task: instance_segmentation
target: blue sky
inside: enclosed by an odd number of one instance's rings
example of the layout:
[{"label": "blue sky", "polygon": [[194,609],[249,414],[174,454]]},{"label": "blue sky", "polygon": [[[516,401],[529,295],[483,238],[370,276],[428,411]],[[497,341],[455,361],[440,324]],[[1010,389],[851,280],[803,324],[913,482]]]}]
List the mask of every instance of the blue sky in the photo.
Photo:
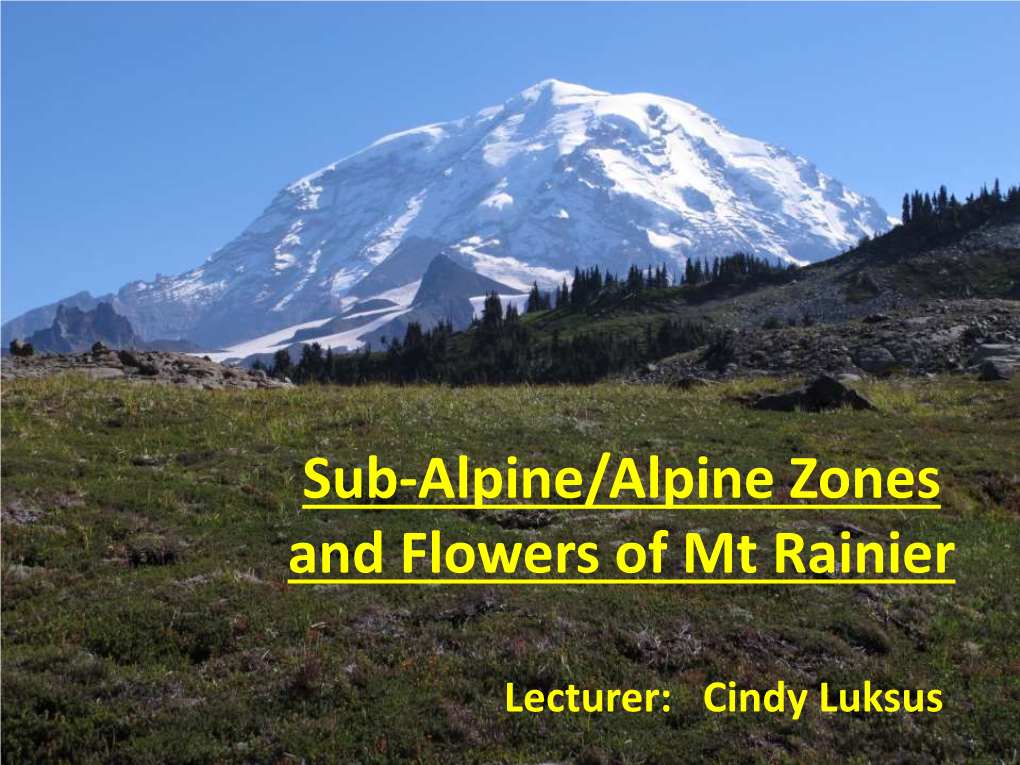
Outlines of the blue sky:
[{"label": "blue sky", "polygon": [[1007,183],[1020,182],[1020,97],[1016,83],[1015,45],[1020,32],[1020,4],[551,4],[103,3],[4,3],[1,7],[2,235],[2,319],[85,288],[99,294],[134,279],[174,273],[196,265],[242,230],[288,182],[397,129],[459,117],[503,100],[538,80],[552,77],[615,92],[648,91],[692,102],[737,132],[784,145],[859,192],[873,195],[895,215],[903,189],[946,184],[963,193],[998,175]]}]

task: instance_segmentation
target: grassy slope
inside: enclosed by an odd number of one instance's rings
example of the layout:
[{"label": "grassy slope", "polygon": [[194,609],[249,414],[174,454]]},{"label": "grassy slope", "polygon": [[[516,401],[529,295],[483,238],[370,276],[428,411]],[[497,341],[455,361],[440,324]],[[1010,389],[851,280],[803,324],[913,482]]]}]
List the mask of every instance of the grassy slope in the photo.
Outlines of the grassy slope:
[{"label": "grassy slope", "polygon": [[[5,761],[206,762],[464,760],[531,762],[580,756],[626,762],[825,760],[1011,761],[1017,756],[1020,649],[1015,552],[1020,546],[1017,446],[1020,441],[1020,385],[979,385],[959,378],[861,384],[883,412],[842,412],[820,415],[749,412],[728,400],[749,388],[744,382],[686,392],[604,385],[581,388],[318,388],[237,395],[98,383],[65,378],[5,384],[3,395],[3,504],[8,512],[41,514],[33,524],[3,526],[3,737]],[[956,587],[473,587],[306,588],[286,586],[291,541],[362,541],[378,526],[389,539],[411,530],[443,529],[446,540],[596,540],[602,548],[666,528],[674,540],[694,528],[767,536],[787,528],[829,542],[834,521],[847,521],[875,533],[957,542]],[[365,465],[371,452],[402,472],[422,472],[429,457],[468,454],[478,464],[500,464],[509,453],[532,465],[580,467],[590,474],[602,449],[639,458],[659,452],[665,464],[690,465],[703,453],[715,464],[764,465],[779,474],[791,456],[816,455],[827,465],[941,467],[943,512],[565,511],[539,531],[505,530],[492,515],[444,511],[300,511],[303,461],[319,454],[335,465]],[[700,701],[705,683],[730,679],[763,690],[780,679],[797,688],[859,687],[865,679],[895,687],[944,689],[947,709],[935,715],[821,715],[813,692],[807,717],[708,714]],[[666,688],[673,694],[670,714],[508,715],[502,709],[506,681],[529,687]],[[124,563],[127,548],[163,544],[180,551],[176,565],[132,568]]]}]

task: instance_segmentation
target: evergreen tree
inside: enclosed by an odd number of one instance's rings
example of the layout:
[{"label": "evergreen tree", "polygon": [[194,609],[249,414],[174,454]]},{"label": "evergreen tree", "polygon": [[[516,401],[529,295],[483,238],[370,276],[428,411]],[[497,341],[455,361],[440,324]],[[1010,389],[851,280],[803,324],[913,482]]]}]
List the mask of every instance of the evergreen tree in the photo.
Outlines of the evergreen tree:
[{"label": "evergreen tree", "polygon": [[533,282],[533,286],[529,292],[527,303],[525,309],[526,313],[532,313],[548,309],[539,290],[537,282]]},{"label": "evergreen tree", "polygon": [[694,263],[691,258],[687,258],[686,260],[683,279],[683,284],[695,284],[694,269]]},{"label": "evergreen tree", "polygon": [[497,292],[489,292],[484,300],[480,326],[481,330],[491,334],[499,327],[502,321],[503,311],[501,300]]},{"label": "evergreen tree", "polygon": [[289,378],[293,376],[293,363],[288,350],[283,347],[275,352],[271,369],[272,376],[278,378]]}]

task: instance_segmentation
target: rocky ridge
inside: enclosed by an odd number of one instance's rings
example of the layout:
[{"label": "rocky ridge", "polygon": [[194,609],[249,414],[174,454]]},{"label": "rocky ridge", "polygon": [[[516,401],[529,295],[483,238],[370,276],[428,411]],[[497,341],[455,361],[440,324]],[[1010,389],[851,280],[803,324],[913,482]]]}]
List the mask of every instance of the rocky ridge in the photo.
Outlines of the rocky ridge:
[{"label": "rocky ridge", "polygon": [[288,389],[294,386],[289,380],[278,380],[268,377],[262,370],[250,371],[237,367],[222,365],[204,358],[186,354],[150,351],[127,350],[113,351],[98,342],[92,351],[78,354],[46,354],[23,357],[4,357],[0,363],[0,378],[4,381],[80,372],[93,379],[125,380],[136,383],[173,385],[196,390],[225,390]]},{"label": "rocky ridge", "polygon": [[115,347],[131,347],[138,341],[130,322],[124,317],[118,314],[110,303],[100,302],[95,309],[85,310],[72,306],[68,307],[62,304],[57,308],[55,317],[50,327],[36,332],[26,340],[37,350],[58,353],[81,352],[91,347],[94,343],[99,342]]}]

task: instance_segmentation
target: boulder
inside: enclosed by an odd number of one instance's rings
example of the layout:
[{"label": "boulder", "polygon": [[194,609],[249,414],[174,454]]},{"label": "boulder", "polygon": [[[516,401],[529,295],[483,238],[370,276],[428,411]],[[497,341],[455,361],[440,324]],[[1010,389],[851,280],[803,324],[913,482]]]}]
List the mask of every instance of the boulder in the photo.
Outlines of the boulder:
[{"label": "boulder", "polygon": [[980,366],[978,379],[982,381],[1004,381],[1010,379],[1014,370],[1014,367],[997,358],[993,358],[986,361]]},{"label": "boulder", "polygon": [[17,357],[29,357],[34,355],[34,346],[30,343],[19,339],[15,339],[10,342],[9,349],[11,355]]},{"label": "boulder", "polygon": [[978,365],[987,360],[992,359],[1001,359],[1014,365],[1020,365],[1020,345],[1001,343],[987,343],[979,346],[972,352],[969,363],[973,366]]},{"label": "boulder", "polygon": [[125,349],[117,352],[118,358],[121,364],[127,367],[139,367],[141,363],[136,354],[130,350]]},{"label": "boulder", "polygon": [[855,391],[828,375],[819,377],[805,387],[784,393],[763,395],[750,402],[751,408],[762,410],[791,412],[799,409],[803,411],[814,412],[831,409],[835,409],[847,406],[856,410],[875,409],[873,404]]},{"label": "boulder", "polygon": [[762,395],[750,402],[751,408],[762,410],[771,411],[793,412],[797,410],[800,404],[802,394],[804,389],[798,390],[780,394],[770,394]]},{"label": "boulder", "polygon": [[139,354],[131,350],[121,350],[117,352],[117,358],[123,366],[136,369],[138,374],[146,376],[156,376],[160,374],[161,365],[156,354]]},{"label": "boulder", "polygon": [[842,521],[836,521],[832,523],[832,530],[834,535],[838,536],[845,532],[851,538],[858,538],[866,535],[873,536],[861,528],[852,524]]},{"label": "boulder", "polygon": [[96,354],[107,352],[108,348],[102,341],[96,341],[91,347],[91,353]]},{"label": "boulder", "polygon": [[156,361],[142,361],[138,366],[138,370],[139,374],[147,376],[157,376],[160,374],[161,368],[160,364]]},{"label": "boulder", "polygon": [[890,371],[897,363],[896,357],[886,348],[882,346],[872,346],[858,350],[854,359],[856,365],[865,371],[875,375],[883,375]]}]

